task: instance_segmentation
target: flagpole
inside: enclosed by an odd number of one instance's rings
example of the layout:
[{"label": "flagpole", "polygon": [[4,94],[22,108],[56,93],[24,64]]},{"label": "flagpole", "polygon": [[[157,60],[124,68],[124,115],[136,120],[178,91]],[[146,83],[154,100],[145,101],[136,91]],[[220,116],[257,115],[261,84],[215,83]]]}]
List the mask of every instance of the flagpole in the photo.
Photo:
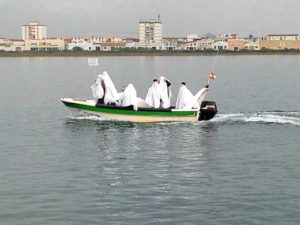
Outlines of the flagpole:
[{"label": "flagpole", "polygon": [[[214,67],[216,63],[217,58],[219,54],[219,49],[218,47],[217,53],[214,59],[211,69],[210,73],[212,73],[214,69]],[[207,83],[208,87],[209,86],[210,78],[209,76]]]}]

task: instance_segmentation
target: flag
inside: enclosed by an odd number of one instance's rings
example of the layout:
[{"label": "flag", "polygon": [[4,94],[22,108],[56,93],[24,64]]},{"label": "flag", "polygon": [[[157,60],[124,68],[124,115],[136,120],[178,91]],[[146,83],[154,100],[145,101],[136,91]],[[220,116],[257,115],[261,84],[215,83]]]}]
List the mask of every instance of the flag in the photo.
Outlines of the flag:
[{"label": "flag", "polygon": [[212,72],[209,74],[209,78],[212,79],[216,79],[216,74]]},{"label": "flag", "polygon": [[98,62],[98,58],[88,58],[88,65],[91,66],[98,66],[99,65]]}]

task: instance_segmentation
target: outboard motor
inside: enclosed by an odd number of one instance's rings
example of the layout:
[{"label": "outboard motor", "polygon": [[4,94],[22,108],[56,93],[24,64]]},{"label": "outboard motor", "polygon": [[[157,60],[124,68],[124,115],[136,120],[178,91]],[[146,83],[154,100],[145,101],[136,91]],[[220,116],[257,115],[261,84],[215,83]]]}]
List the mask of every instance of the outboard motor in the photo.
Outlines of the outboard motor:
[{"label": "outboard motor", "polygon": [[215,102],[211,101],[202,101],[200,109],[200,114],[198,120],[200,121],[205,120],[209,120],[213,118],[217,113],[217,106]]}]

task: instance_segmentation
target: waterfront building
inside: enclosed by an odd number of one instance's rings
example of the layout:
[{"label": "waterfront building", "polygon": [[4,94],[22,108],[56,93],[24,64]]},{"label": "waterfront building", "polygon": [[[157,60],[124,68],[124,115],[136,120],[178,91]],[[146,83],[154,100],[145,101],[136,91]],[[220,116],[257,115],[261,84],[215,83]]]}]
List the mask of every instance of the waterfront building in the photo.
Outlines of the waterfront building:
[{"label": "waterfront building", "polygon": [[126,47],[126,43],[120,42],[122,43],[101,43],[100,46],[101,44],[100,50],[103,51],[116,51]]},{"label": "waterfront building", "polygon": [[93,36],[89,37],[88,36],[87,40],[93,43],[123,43],[125,42],[124,38],[112,36],[110,37]]},{"label": "waterfront building", "polygon": [[12,41],[6,38],[0,38],[0,51],[11,51],[11,49]]},{"label": "waterfront building", "polygon": [[11,39],[11,51],[16,51],[21,52],[19,51],[24,51],[26,50],[25,41],[20,39]]},{"label": "waterfront building", "polygon": [[271,40],[299,40],[300,38],[298,34],[270,34],[264,39]]},{"label": "waterfront building", "polygon": [[227,41],[223,40],[218,40],[212,43],[212,49],[217,50],[226,50],[228,49],[228,45]]},{"label": "waterfront building", "polygon": [[163,43],[165,47],[166,50],[180,50],[185,49],[185,46],[183,46],[183,42],[185,44],[187,42],[185,37],[164,37],[163,39]]},{"label": "waterfront building", "polygon": [[257,39],[258,40],[253,40],[247,39],[249,40],[245,40],[244,47],[243,49],[250,50],[260,50],[259,44],[259,40]]},{"label": "waterfront building", "polygon": [[166,44],[162,42],[160,43],[148,43],[134,42],[130,42],[125,44],[125,48],[133,49],[137,49],[144,50],[142,49],[149,50],[166,50]]},{"label": "waterfront building", "polygon": [[138,49],[140,46],[140,42],[126,42],[125,47],[127,49]]},{"label": "waterfront building", "polygon": [[185,45],[185,50],[196,50],[197,48],[197,42],[192,42],[194,41],[190,42],[187,42]]},{"label": "waterfront building", "polygon": [[231,38],[227,39],[228,50],[235,51],[239,51],[239,50],[244,48],[245,40],[246,39],[236,38]]},{"label": "waterfront building", "polygon": [[204,38],[200,40],[198,40],[196,41],[197,45],[196,43],[197,49],[202,50],[206,50],[213,49],[213,48],[212,44],[216,41],[215,40],[214,38]]},{"label": "waterfront building", "polygon": [[45,39],[41,40],[25,40],[25,50],[28,51],[60,51],[65,50],[65,41],[60,39]]},{"label": "waterfront building", "polygon": [[24,40],[16,39],[14,39],[0,38],[0,51],[24,51],[26,50]]},{"label": "waterfront building", "polygon": [[71,42],[66,44],[66,50],[76,50],[93,51],[100,51],[100,44],[95,44],[89,41],[87,41],[84,39],[73,39]]},{"label": "waterfront building", "polygon": [[28,24],[24,25],[22,25],[22,39],[25,40],[36,40],[45,39],[47,36],[47,29],[45,25],[41,25],[39,22],[35,21],[36,22],[29,22]]},{"label": "waterfront building", "polygon": [[259,48],[262,49],[282,50],[285,49],[300,49],[300,38],[298,34],[279,34],[277,35],[271,34],[266,37],[259,40]]},{"label": "waterfront building", "polygon": [[144,43],[161,43],[162,41],[162,23],[160,19],[160,17],[159,15],[157,19],[152,19],[145,21],[140,21],[139,24],[139,42]]},{"label": "waterfront building", "polygon": [[168,50],[178,50],[179,48],[178,41],[176,40],[177,41],[168,40],[164,40],[163,42],[165,46],[165,49]]},{"label": "waterfront building", "polygon": [[94,36],[83,36],[79,37],[71,37],[71,40],[74,42],[80,41],[78,42],[84,41],[94,43],[100,43],[98,44],[105,43],[123,43],[125,42],[124,38],[120,37],[110,36],[111,37]]}]

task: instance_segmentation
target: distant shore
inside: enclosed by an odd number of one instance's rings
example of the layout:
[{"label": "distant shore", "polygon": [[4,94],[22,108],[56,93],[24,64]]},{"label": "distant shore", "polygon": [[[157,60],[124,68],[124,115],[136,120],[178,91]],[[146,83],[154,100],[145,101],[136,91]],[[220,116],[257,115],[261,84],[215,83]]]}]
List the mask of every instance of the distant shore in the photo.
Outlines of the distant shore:
[{"label": "distant shore", "polygon": [[[103,57],[108,56],[212,56],[216,55],[216,51],[199,51],[195,50],[191,51],[186,50],[166,51],[160,51],[154,50],[144,51],[146,50],[141,51],[137,50],[124,51],[119,51],[61,51],[48,52],[36,51],[12,52],[0,51],[0,57],[95,57],[99,56]],[[257,51],[244,50],[240,51],[220,51],[218,55],[227,55],[231,56],[238,55],[300,55],[300,50],[259,50]]]}]

